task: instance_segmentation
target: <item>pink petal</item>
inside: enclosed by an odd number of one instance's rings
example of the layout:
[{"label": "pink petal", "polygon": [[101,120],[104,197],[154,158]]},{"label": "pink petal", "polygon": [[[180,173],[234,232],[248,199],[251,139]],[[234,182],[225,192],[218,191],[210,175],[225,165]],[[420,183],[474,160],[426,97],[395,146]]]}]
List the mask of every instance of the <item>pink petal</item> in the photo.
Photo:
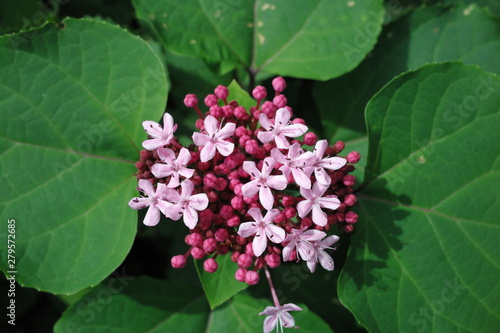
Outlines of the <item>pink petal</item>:
[{"label": "pink petal", "polygon": [[183,218],[185,224],[189,229],[193,229],[196,225],[198,221],[198,215],[197,211],[193,208],[187,205],[184,211]]},{"label": "pink petal", "polygon": [[242,194],[246,197],[251,198],[255,196],[259,191],[259,187],[256,185],[260,184],[260,182],[256,180],[253,180],[248,183],[244,184],[241,188]]},{"label": "pink petal", "polygon": [[331,196],[324,197],[316,199],[316,202],[322,207],[333,210],[337,209],[340,205],[340,201],[339,200],[335,195],[331,195]]},{"label": "pink petal", "polygon": [[245,222],[241,224],[240,225],[238,229],[238,233],[240,236],[246,238],[255,235],[259,229],[257,226],[257,223],[253,222]]},{"label": "pink petal", "polygon": [[159,158],[168,164],[172,164],[172,162],[175,158],[175,154],[171,149],[162,147],[159,147],[157,151]]},{"label": "pink petal", "polygon": [[235,131],[236,125],[235,123],[229,122],[218,132],[218,138],[220,139],[224,139],[229,137],[233,135]]},{"label": "pink petal", "polygon": [[244,171],[251,176],[255,178],[256,178],[261,175],[260,171],[257,168],[255,162],[251,161],[244,161],[242,166]]},{"label": "pink petal", "polygon": [[301,239],[309,241],[317,241],[323,239],[326,235],[326,233],[325,232],[313,229],[309,229],[302,234]]},{"label": "pink petal", "polygon": [[278,317],[276,313],[275,315],[269,316],[265,318],[264,323],[264,333],[269,333],[274,330],[274,329],[276,326],[278,321]]},{"label": "pink petal", "polygon": [[192,169],[184,168],[184,167],[179,169],[178,174],[186,178],[191,178],[193,175],[195,170],[193,169]]},{"label": "pink petal", "polygon": [[328,147],[328,142],[325,138],[324,140],[321,140],[317,141],[314,150],[315,155],[318,159],[322,159],[327,147]]},{"label": "pink petal", "polygon": [[[274,197],[269,187],[261,187],[259,191],[259,200],[262,205],[265,209],[271,209],[274,203]],[[243,192],[243,188],[242,186],[242,190]]]},{"label": "pink petal", "polygon": [[297,205],[297,210],[299,217],[303,218],[304,217],[311,211],[313,204],[313,202],[309,200],[303,200],[305,201],[300,201]]},{"label": "pink petal", "polygon": [[263,310],[265,311],[260,312],[259,315],[264,315],[269,316],[274,315],[278,312],[277,311],[276,307],[268,306]]},{"label": "pink petal", "polygon": [[135,197],[130,200],[128,204],[132,209],[136,209],[137,210],[145,208],[151,205],[154,199],[148,198]]},{"label": "pink petal", "polygon": [[180,219],[182,216],[184,212],[182,205],[178,204],[176,204],[169,207],[168,208],[165,215],[169,216],[169,218],[176,221]]},{"label": "pink petal", "polygon": [[164,164],[159,163],[155,163],[151,168],[151,171],[155,177],[160,178],[166,177],[169,176],[174,172],[174,168],[172,166]]},{"label": "pink petal", "polygon": [[[314,196],[311,189],[308,189],[301,187],[299,189],[301,196],[309,200],[314,200]],[[313,186],[314,188],[314,183]]]},{"label": "pink petal", "polygon": [[186,198],[190,197],[193,192],[194,188],[194,184],[191,180],[185,179],[181,184],[181,196],[185,198]]},{"label": "pink petal", "polygon": [[296,243],[295,240],[292,240],[283,248],[282,253],[283,257],[283,261],[289,261],[289,259],[292,253]]},{"label": "pink petal", "polygon": [[327,237],[321,241],[321,246],[324,247],[329,247],[334,244],[340,239],[339,236],[335,235],[332,235]]},{"label": "pink petal", "polygon": [[282,243],[286,235],[285,230],[273,224],[269,224],[265,227],[266,235],[272,242],[277,243],[279,244]]},{"label": "pink petal", "polygon": [[146,149],[150,151],[151,151],[164,145],[168,143],[164,141],[166,140],[155,138],[154,139],[150,139],[143,141],[142,146]]},{"label": "pink petal", "polygon": [[314,273],[316,268],[317,262],[316,258],[314,258],[312,259],[307,261],[306,264],[307,262],[307,267],[309,268],[311,273]]},{"label": "pink petal", "polygon": [[156,205],[163,214],[168,218],[170,218],[169,213],[169,209],[172,205],[173,204],[166,201],[160,200],[159,200]]},{"label": "pink petal", "polygon": [[282,134],[288,137],[294,137],[292,138],[298,137],[305,133],[308,129],[308,127],[302,124],[293,124],[287,126],[281,130],[281,134]]},{"label": "pink petal", "polygon": [[288,183],[288,182],[285,176],[283,175],[277,175],[273,176],[269,176],[266,180],[266,184],[270,187],[279,190],[283,190],[287,187]]},{"label": "pink petal", "polygon": [[302,311],[303,309],[296,305],[292,303],[288,303],[282,306],[282,310],[287,312],[292,311]]},{"label": "pink petal", "polygon": [[189,206],[199,211],[203,210],[207,208],[209,203],[209,199],[205,193],[199,193],[201,194],[196,194],[191,196],[189,199]]},{"label": "pink petal", "polygon": [[153,226],[157,225],[160,219],[160,212],[158,208],[153,205],[151,205],[148,210],[145,216],[143,223],[148,226]]},{"label": "pink petal", "polygon": [[292,169],[292,174],[296,183],[301,187],[309,189],[310,187],[311,189],[311,181],[310,179],[302,170],[298,169]]},{"label": "pink petal", "polygon": [[226,156],[230,155],[233,151],[235,146],[234,143],[222,140],[219,140],[216,144],[217,149],[221,155]]},{"label": "pink petal", "polygon": [[206,132],[210,135],[208,136],[212,136],[217,132],[219,124],[219,123],[217,120],[217,119],[210,115],[207,115],[204,120],[204,125]]},{"label": "pink petal", "polygon": [[319,256],[318,257],[320,263],[323,268],[329,271],[335,270],[334,269],[334,262],[330,255],[328,255],[325,251],[321,251]]},{"label": "pink petal", "polygon": [[267,238],[265,234],[259,233],[257,234],[256,234],[252,243],[252,245],[253,251],[256,257],[258,257],[266,250],[267,244]]},{"label": "pink petal", "polygon": [[314,174],[317,181],[319,183],[322,185],[329,186],[331,183],[331,179],[325,170],[321,167],[315,167],[314,170]]},{"label": "pink petal", "polygon": [[163,127],[162,129],[161,125],[156,122],[152,121],[143,121],[142,125],[147,134],[148,134],[154,138],[158,138],[162,137]]},{"label": "pink petal", "polygon": [[316,199],[320,197],[325,193],[328,188],[328,186],[323,185],[317,182],[313,184],[312,189],[312,193]]},{"label": "pink petal", "polygon": [[167,189],[164,194],[163,197],[170,202],[177,203],[181,198],[177,190],[171,189]]},{"label": "pink petal", "polygon": [[289,141],[287,140],[283,134],[280,134],[273,137],[276,143],[277,148],[283,149],[287,149],[290,145]]},{"label": "pink petal", "polygon": [[261,126],[262,127],[267,130],[269,131],[273,125],[271,121],[270,121],[268,117],[265,113],[261,113],[259,117],[259,122]]},{"label": "pink petal", "polygon": [[297,250],[299,253],[301,258],[306,261],[310,260],[315,253],[315,248],[311,243],[304,241],[303,241],[298,244],[297,246]]},{"label": "pink petal", "polygon": [[270,153],[271,157],[273,157],[277,162],[282,164],[286,164],[288,161],[285,155],[277,148],[273,148]]},{"label": "pink petal", "polygon": [[204,134],[198,132],[194,132],[192,136],[193,141],[196,146],[200,147],[201,146],[205,146],[208,142],[212,142],[211,141],[210,137]]},{"label": "pink petal", "polygon": [[268,143],[272,141],[275,137],[276,135],[272,132],[258,132],[257,136],[259,140],[263,143]]},{"label": "pink petal", "polygon": [[[253,207],[255,208],[250,208],[247,213],[257,222],[262,222],[264,219],[262,215],[261,210],[260,208],[257,208]],[[273,209],[266,214],[266,219],[269,212],[274,211],[278,211],[279,214],[279,210],[275,209]]]},{"label": "pink petal", "polygon": [[189,151],[189,150],[184,147],[182,147],[177,157],[177,164],[183,166],[187,165],[191,159],[191,155]]},{"label": "pink petal", "polygon": [[[272,210],[268,210],[264,218],[262,218],[262,214],[260,220],[255,219],[257,222],[262,221],[266,223],[267,224],[272,223],[277,216],[281,213],[279,209],[270,209]],[[259,215],[260,213],[260,209],[256,208],[254,208],[259,210]],[[252,209],[254,209],[253,207]],[[250,210],[249,211],[250,213]]]},{"label": "pink petal", "polygon": [[170,188],[176,188],[178,187],[180,183],[179,174],[177,173],[172,173],[170,180],[167,186]]},{"label": "pink petal", "polygon": [[163,121],[164,131],[166,133],[171,133],[175,132],[176,128],[176,127],[174,124],[174,120],[172,116],[168,113],[165,113],[163,117]]},{"label": "pink petal", "polygon": [[276,164],[276,160],[272,157],[266,157],[263,162],[262,169],[262,173],[261,173],[263,177],[268,177],[274,168],[274,167]]},{"label": "pink petal", "polygon": [[206,162],[211,160],[215,155],[216,150],[216,146],[213,142],[209,141],[211,142],[207,142],[205,146],[201,149],[200,157],[200,161],[202,162]]},{"label": "pink petal", "polygon": [[153,186],[149,180],[144,179],[140,179],[138,182],[138,186],[141,190],[141,191],[147,195],[152,198],[155,197],[156,193],[156,192]]},{"label": "pink petal", "polygon": [[291,117],[291,115],[290,111],[284,108],[281,108],[276,111],[275,122],[276,126],[289,124],[288,123]]},{"label": "pink petal", "polygon": [[314,223],[320,226],[325,226],[327,223],[327,214],[323,212],[317,204],[314,204],[312,208],[312,219]]},{"label": "pink petal", "polygon": [[321,166],[327,169],[333,170],[337,170],[341,168],[347,163],[346,159],[345,159],[341,157],[329,157],[331,158],[326,158],[322,160],[319,164]]},{"label": "pink petal", "polygon": [[286,328],[290,328],[294,326],[295,324],[295,322],[293,316],[287,312],[283,311],[281,313],[281,318],[282,326]]}]

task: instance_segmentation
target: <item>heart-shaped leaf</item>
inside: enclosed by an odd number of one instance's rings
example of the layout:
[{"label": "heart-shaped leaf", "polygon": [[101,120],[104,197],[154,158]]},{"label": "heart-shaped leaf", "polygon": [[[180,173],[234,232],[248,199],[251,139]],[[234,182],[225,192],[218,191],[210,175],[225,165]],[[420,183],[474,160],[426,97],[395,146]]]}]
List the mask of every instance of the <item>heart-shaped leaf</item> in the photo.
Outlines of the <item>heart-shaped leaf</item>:
[{"label": "heart-shaped leaf", "polygon": [[392,81],[369,102],[366,113],[369,131],[370,144],[365,184],[359,199],[360,221],[357,232],[352,238],[352,244],[340,281],[339,293],[342,301],[371,332],[441,331],[446,332],[495,332],[500,324],[499,284],[500,264],[498,212],[500,169],[498,154],[500,147],[500,93],[500,78],[475,67],[454,63],[426,66],[417,71],[405,74]]},{"label": "heart-shaped leaf", "polygon": [[[121,263],[130,249],[136,230],[137,212],[127,207],[136,186],[134,161],[138,159],[138,148],[144,138],[141,122],[145,119],[158,119],[165,108],[167,86],[164,67],[149,46],[141,39],[116,26],[91,20],[66,19],[60,26],[48,25],[33,32],[30,40],[16,35],[0,37],[0,106],[4,119],[0,125],[0,160],[1,186],[0,207],[3,215],[15,220],[16,230],[15,263],[7,260],[7,246],[1,249],[0,268],[5,271],[17,270],[17,281],[22,285],[54,293],[74,293],[84,288],[99,283]],[[2,243],[7,244],[7,236],[2,233]]]},{"label": "heart-shaped leaf", "polygon": [[203,0],[188,0],[180,2],[169,0],[133,0],[138,17],[158,39],[162,41],[168,50],[185,55],[200,57],[209,63],[218,64],[221,74],[242,66],[252,73],[262,71],[283,75],[324,80],[338,76],[354,68],[372,48],[381,29],[383,10],[381,1],[336,1],[322,0],[300,1],[277,0],[270,2],[255,0],[237,0],[228,2]]}]

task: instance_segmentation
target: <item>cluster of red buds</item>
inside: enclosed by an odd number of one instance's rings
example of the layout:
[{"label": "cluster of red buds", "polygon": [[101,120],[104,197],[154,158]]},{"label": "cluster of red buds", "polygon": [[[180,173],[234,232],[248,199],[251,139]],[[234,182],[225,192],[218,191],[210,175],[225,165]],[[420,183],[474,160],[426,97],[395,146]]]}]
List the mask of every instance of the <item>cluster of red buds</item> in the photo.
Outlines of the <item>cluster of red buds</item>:
[{"label": "cluster of red buds", "polygon": [[[286,87],[285,79],[278,77],[271,81],[275,92],[273,101],[264,101],[268,91],[262,86],[258,86],[251,92],[257,103],[247,110],[236,101],[228,101],[228,87],[219,86],[203,100],[209,111],[202,114],[196,95],[188,94],[184,100],[185,106],[195,109],[200,118],[196,122],[197,131],[192,134],[193,144],[184,148],[174,136],[177,126],[169,113],[163,115],[163,126],[153,121],[144,121],[143,126],[150,138],[143,143],[140,159],[137,163],[139,188],[145,195],[131,199],[128,206],[138,209],[149,207],[143,223],[154,227],[160,220],[161,213],[173,221],[182,218],[190,232],[184,239],[189,248],[185,254],[175,256],[170,260],[173,268],[183,268],[189,255],[196,259],[206,258],[203,265],[206,272],[214,273],[218,267],[215,257],[228,254],[238,266],[235,276],[237,280],[252,285],[259,283],[259,270],[264,269],[269,280],[268,268],[278,267],[283,261],[305,261],[312,273],[318,263],[327,270],[333,270],[335,262],[327,252],[338,240],[339,236],[326,234],[334,226],[350,233],[359,216],[349,209],[357,202],[352,187],[357,179],[350,174],[360,158],[359,152],[350,152],[344,157],[338,155],[344,150],[344,142],[338,141],[331,146],[326,140],[318,140],[317,135],[307,129],[304,119],[292,118],[293,112],[282,92]],[[275,306],[261,313],[271,316],[266,319],[265,332],[272,330],[270,322],[279,321],[283,327],[293,326],[293,318],[286,312],[301,309],[292,304],[280,305],[271,287]]]}]

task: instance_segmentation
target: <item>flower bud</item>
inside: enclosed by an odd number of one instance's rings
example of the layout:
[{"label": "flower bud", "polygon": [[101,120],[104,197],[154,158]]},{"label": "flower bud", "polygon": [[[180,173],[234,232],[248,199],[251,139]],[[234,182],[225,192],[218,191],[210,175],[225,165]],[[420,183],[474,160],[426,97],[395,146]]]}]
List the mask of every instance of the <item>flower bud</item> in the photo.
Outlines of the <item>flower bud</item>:
[{"label": "flower bud", "polygon": [[228,88],[224,86],[220,85],[219,85],[215,88],[214,92],[217,97],[222,100],[226,100],[228,96],[229,92],[228,93]]},{"label": "flower bud", "polygon": [[273,88],[276,92],[276,94],[279,94],[286,89],[286,82],[283,78],[283,77],[278,76],[280,77],[277,77],[272,80],[272,84]]},{"label": "flower bud", "polygon": [[252,92],[252,96],[257,100],[261,100],[265,98],[267,96],[267,92],[264,86],[258,86],[254,88]]},{"label": "flower bud", "polygon": [[245,282],[250,285],[255,285],[259,283],[260,277],[258,273],[254,271],[247,271],[246,275],[245,276]]},{"label": "flower bud", "polygon": [[350,163],[354,164],[358,162],[359,161],[361,157],[359,153],[355,151],[351,151],[347,156],[347,162]]},{"label": "flower bud", "polygon": [[197,96],[194,94],[187,94],[184,99],[184,103],[186,107],[193,108],[197,105],[198,101]]},{"label": "flower bud", "polygon": [[183,268],[186,264],[187,260],[186,259],[183,255],[177,255],[171,258],[171,264],[173,268]]},{"label": "flower bud", "polygon": [[210,94],[205,97],[204,102],[207,107],[212,107],[212,106],[217,104],[218,102],[217,96],[214,95],[214,94]]},{"label": "flower bud", "polygon": [[208,258],[210,259],[205,260],[203,266],[204,270],[209,273],[214,273],[218,268],[218,263],[212,258]]}]

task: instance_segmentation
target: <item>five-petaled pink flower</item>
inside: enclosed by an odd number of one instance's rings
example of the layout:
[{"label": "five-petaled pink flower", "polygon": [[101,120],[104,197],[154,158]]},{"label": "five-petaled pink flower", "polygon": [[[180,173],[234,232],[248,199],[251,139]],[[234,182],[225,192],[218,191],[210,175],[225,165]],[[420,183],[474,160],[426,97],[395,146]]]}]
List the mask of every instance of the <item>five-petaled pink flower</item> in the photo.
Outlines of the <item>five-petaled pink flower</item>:
[{"label": "five-petaled pink flower", "polygon": [[204,126],[206,134],[204,134],[197,132],[193,133],[192,138],[194,143],[199,147],[201,147],[200,158],[201,162],[206,162],[210,160],[215,156],[216,150],[223,156],[228,156],[234,151],[234,143],[224,140],[225,139],[233,135],[235,130],[236,124],[231,122],[227,123],[224,127],[220,128],[217,119],[210,115],[207,115],[204,120]]},{"label": "five-petaled pink flower", "polygon": [[[328,146],[328,140],[319,140],[316,144],[314,149],[314,153],[316,160],[310,168],[313,168],[315,177],[318,182],[323,185],[331,185],[331,179],[325,169],[333,170],[337,170],[343,167],[347,162],[345,158],[340,157],[336,156],[332,157],[328,157],[322,158]],[[313,171],[309,170],[309,175]]]},{"label": "five-petaled pink flower", "polygon": [[267,247],[267,239],[268,239],[275,243],[282,243],[285,237],[285,230],[275,225],[273,221],[281,212],[277,209],[268,210],[264,218],[259,208],[252,208],[248,210],[248,213],[255,221],[242,223],[239,228],[238,233],[240,236],[246,238],[255,235],[253,241],[252,246],[254,254],[258,257],[264,252]]},{"label": "five-petaled pink flower", "polygon": [[292,303],[288,303],[281,306],[274,307],[270,306],[266,307],[259,315],[264,315],[268,316],[264,321],[264,333],[270,333],[278,324],[279,330],[283,331],[283,327],[288,328],[294,327],[295,321],[291,314],[287,313],[290,311],[300,311],[303,309],[298,306]]},{"label": "five-petaled pink flower", "polygon": [[173,117],[169,113],[165,113],[163,117],[163,127],[159,124],[153,121],[144,121],[142,124],[144,129],[151,138],[142,142],[144,148],[151,151],[159,147],[169,144],[174,137],[173,134],[176,130],[177,126],[174,122]]},{"label": "five-petaled pink flower", "polygon": [[305,231],[301,229],[291,229],[292,233],[287,235],[284,241],[287,245],[283,249],[283,261],[289,261],[293,250],[296,249],[297,253],[297,261],[300,259],[307,261],[313,257],[316,253],[316,247],[311,242],[319,241],[325,237],[327,233],[314,229],[310,229]]},{"label": "five-petaled pink flower", "polygon": [[174,204],[168,208],[165,213],[166,216],[174,220],[179,220],[182,215],[185,225],[191,229],[195,227],[198,221],[198,212],[207,208],[209,203],[208,196],[204,193],[196,194],[192,195],[194,189],[194,185],[192,181],[186,178],[181,184],[181,194],[176,190],[167,188],[165,195],[167,200]]},{"label": "five-petaled pink flower", "polygon": [[273,123],[269,119],[265,113],[261,113],[259,117],[259,121],[262,127],[268,131],[258,132],[258,139],[263,143],[268,143],[275,139],[277,147],[281,149],[287,148],[291,145],[286,137],[296,138],[307,132],[308,127],[302,124],[290,124],[291,112],[284,108],[278,109]]},{"label": "five-petaled pink flower", "polygon": [[137,210],[149,207],[144,219],[143,223],[148,226],[153,226],[157,225],[160,219],[160,211],[164,213],[172,204],[166,201],[165,200],[165,194],[168,189],[166,185],[161,183],[158,183],[156,191],[150,181],[145,179],[140,179],[138,182],[138,186],[141,192],[145,193],[149,197],[136,197],[131,199],[128,204],[130,207]]},{"label": "five-petaled pink flower", "polygon": [[271,149],[271,156],[279,163],[284,164],[278,169],[282,171],[287,178],[291,173],[297,185],[308,189],[312,188],[311,187],[310,173],[308,176],[305,172],[304,169],[314,161],[314,157],[313,153],[308,151],[304,152],[301,148],[299,143],[294,143],[289,147],[287,157],[277,148]]},{"label": "five-petaled pink flower", "polygon": [[332,258],[325,250],[328,249],[337,249],[330,247],[334,244],[339,240],[339,237],[335,235],[330,235],[332,236],[327,237],[321,241],[316,241],[312,244],[315,246],[315,251],[314,256],[307,260],[307,265],[311,272],[314,273],[316,266],[317,262],[319,261],[322,267],[331,272],[334,268],[334,262]]},{"label": "five-petaled pink flower", "polygon": [[182,147],[176,159],[175,154],[171,149],[160,147],[157,151],[159,157],[165,164],[160,163],[156,163],[151,167],[151,171],[155,177],[161,178],[171,176],[170,180],[167,186],[171,188],[175,188],[179,186],[180,183],[179,176],[182,176],[186,178],[191,178],[194,172],[194,169],[185,168],[191,159],[191,155],[188,149]]},{"label": "five-petaled pink flower", "polygon": [[251,161],[245,161],[243,164],[243,170],[251,176],[254,179],[243,185],[241,189],[244,196],[251,198],[258,192],[260,202],[264,208],[268,210],[271,209],[274,203],[274,197],[270,188],[273,188],[278,190],[282,190],[286,188],[288,183],[286,177],[283,175],[275,175],[271,176],[270,174],[276,164],[275,158],[268,157],[263,160],[262,173],[257,168],[255,162]]},{"label": "five-petaled pink flower", "polygon": [[336,195],[331,195],[323,197],[323,195],[329,187],[322,185],[318,182],[315,182],[311,189],[300,188],[300,193],[305,199],[297,204],[297,211],[299,216],[303,218],[312,211],[312,221],[316,224],[320,226],[325,226],[327,223],[327,214],[321,209],[324,208],[334,210],[340,206],[340,202]]}]

